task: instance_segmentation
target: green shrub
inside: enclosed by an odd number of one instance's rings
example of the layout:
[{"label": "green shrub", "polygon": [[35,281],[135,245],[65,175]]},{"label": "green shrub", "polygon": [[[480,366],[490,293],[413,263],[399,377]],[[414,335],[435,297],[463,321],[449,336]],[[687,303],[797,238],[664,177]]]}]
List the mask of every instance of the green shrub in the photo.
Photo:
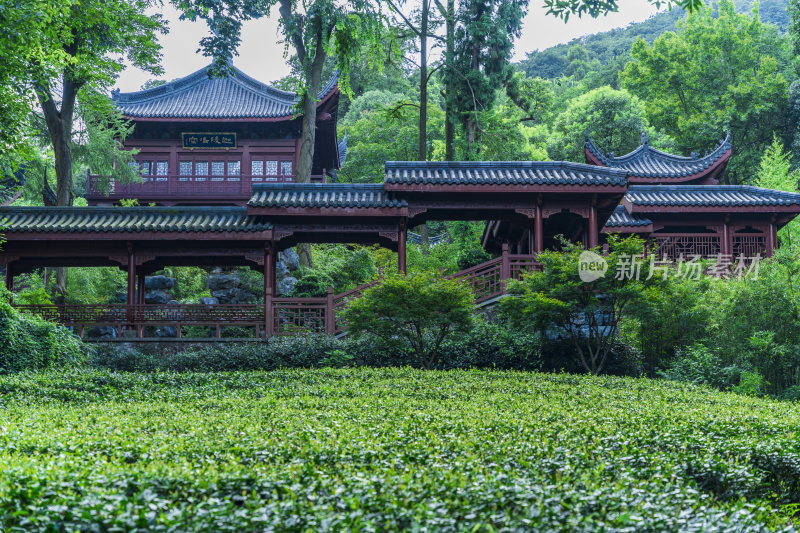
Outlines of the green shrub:
[{"label": "green shrub", "polygon": [[[622,276],[616,274],[626,266],[630,266],[632,257],[640,257],[645,245],[638,237],[625,238],[609,235],[610,252],[603,257],[586,250],[581,246],[561,239],[562,251],[545,251],[538,255],[543,270],[525,275],[522,281],[510,280],[507,285],[509,297],[499,301],[500,317],[517,329],[529,328],[542,332],[544,337],[568,340],[572,345],[571,353],[576,355],[584,371],[599,375],[604,370],[617,339],[621,320],[627,310],[635,305],[644,305],[644,295],[648,289],[659,284],[659,278],[648,276],[648,262],[642,262],[638,275]],[[579,266],[591,263],[600,275],[587,281]],[[593,260],[588,262],[586,254]]]},{"label": "green shrub", "polygon": [[503,325],[477,320],[474,328],[465,334],[450,338],[443,344],[439,358],[441,368],[488,368],[526,370],[538,370],[542,369],[541,336],[537,333],[509,329]]},{"label": "green shrub", "polygon": [[718,356],[703,344],[695,344],[684,349],[680,350],[668,366],[659,372],[660,377],[670,380],[687,382],[697,384],[704,384],[724,388],[730,379],[730,372],[723,374]]},{"label": "green shrub", "polygon": [[749,396],[762,396],[766,388],[767,384],[763,376],[756,371],[742,371],[739,377],[739,383],[731,388],[733,392]]},{"label": "green shrub", "polygon": [[30,370],[38,370],[55,367],[82,365],[86,360],[89,347],[83,344],[80,339],[65,328],[46,321],[38,316],[31,316],[17,312],[7,301],[0,299],[0,374]]},{"label": "green shrub", "polygon": [[418,365],[430,369],[438,363],[441,345],[450,336],[469,332],[473,324],[473,295],[469,286],[463,282],[445,279],[434,273],[418,273],[405,276],[400,275],[388,277],[381,283],[366,290],[361,297],[350,302],[344,314],[352,335],[357,336],[366,334],[377,336],[388,349],[402,350],[407,349]]},{"label": "green shrub", "polygon": [[326,297],[329,287],[333,286],[333,281],[327,273],[314,270],[303,270],[301,276],[296,283],[292,292],[292,297]]},{"label": "green shrub", "polygon": [[457,263],[460,270],[464,270],[487,261],[492,257],[481,247],[474,247],[462,251],[458,257]]}]

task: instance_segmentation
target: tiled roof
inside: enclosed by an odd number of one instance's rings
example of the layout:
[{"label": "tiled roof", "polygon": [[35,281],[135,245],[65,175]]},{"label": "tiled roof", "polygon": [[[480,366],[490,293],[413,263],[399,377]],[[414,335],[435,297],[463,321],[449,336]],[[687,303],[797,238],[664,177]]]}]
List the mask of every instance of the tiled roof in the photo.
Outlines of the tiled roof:
[{"label": "tiled roof", "polygon": [[652,221],[644,217],[630,213],[624,208],[626,207],[619,205],[616,208],[606,223],[604,227],[630,227],[647,226],[653,223]]},{"label": "tiled roof", "polygon": [[[185,77],[160,86],[138,92],[124,93],[115,92],[112,96],[113,103],[128,117],[233,119],[290,117],[294,113],[293,108],[297,101],[297,96],[293,93],[280,90],[257,81],[234,67],[234,76],[219,78],[208,78],[208,66]],[[338,76],[333,76],[319,93],[318,98],[322,99],[337,87]]]},{"label": "tiled roof", "polygon": [[0,226],[5,234],[20,232],[46,232],[51,233],[100,232],[105,233],[128,232],[258,232],[271,229],[271,225],[260,217],[248,216],[245,207],[227,207],[194,206],[190,207],[10,207],[0,208]]},{"label": "tiled roof", "polygon": [[407,201],[398,199],[395,193],[385,191],[382,184],[358,184],[334,183],[318,184],[280,183],[278,184],[254,184],[252,197],[247,205],[251,207],[314,207],[337,208],[398,208],[407,206]]},{"label": "tiled roof", "polygon": [[398,184],[474,185],[586,185],[625,186],[627,171],[590,165],[566,162],[505,161],[497,162],[441,162],[387,161],[385,165],[385,183]]},{"label": "tiled roof", "polygon": [[647,137],[643,134],[643,144],[627,155],[617,157],[612,153],[606,154],[602,153],[586,133],[586,148],[607,167],[618,168],[627,170],[631,176],[650,178],[680,178],[701,173],[710,168],[722,158],[727,158],[731,149],[730,134],[722,141],[716,149],[702,156],[694,154],[690,157],[681,156],[665,153],[650,146]]},{"label": "tiled roof", "polygon": [[697,206],[701,207],[730,206],[783,206],[800,205],[800,193],[787,192],[742,185],[631,185],[628,189],[625,199],[636,206]]}]

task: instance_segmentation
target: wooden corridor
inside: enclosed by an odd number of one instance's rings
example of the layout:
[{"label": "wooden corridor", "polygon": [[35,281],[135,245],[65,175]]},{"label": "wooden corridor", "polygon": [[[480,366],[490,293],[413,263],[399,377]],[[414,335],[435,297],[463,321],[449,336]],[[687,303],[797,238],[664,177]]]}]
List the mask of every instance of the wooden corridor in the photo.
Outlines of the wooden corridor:
[{"label": "wooden corridor", "polygon": [[[215,305],[197,304],[163,305],[133,304],[79,305],[16,305],[17,310],[37,315],[71,328],[81,337],[91,341],[109,339],[86,337],[87,330],[96,327],[111,327],[117,329],[117,340],[161,340],[147,334],[157,327],[175,327],[177,338],[188,340],[207,337],[183,336],[183,329],[189,327],[208,328],[210,337],[223,339],[224,327],[251,328],[255,339],[278,335],[321,334],[340,335],[346,331],[346,325],[341,315],[348,302],[361,296],[365,290],[379,283],[379,279],[337,295],[330,288],[326,297],[309,298],[274,297],[267,292],[264,304]],[[507,244],[500,256],[446,277],[468,283],[474,293],[476,305],[483,304],[504,294],[506,279],[521,279],[524,274],[539,268],[534,255],[510,254]]]}]

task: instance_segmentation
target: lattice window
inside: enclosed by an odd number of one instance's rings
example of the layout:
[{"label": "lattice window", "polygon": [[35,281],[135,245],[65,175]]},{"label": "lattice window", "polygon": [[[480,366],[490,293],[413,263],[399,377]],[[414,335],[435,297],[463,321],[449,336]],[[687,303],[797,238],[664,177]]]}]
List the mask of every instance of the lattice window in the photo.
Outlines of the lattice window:
[{"label": "lattice window", "polygon": [[292,176],[293,174],[293,168],[292,161],[281,161],[281,175],[284,176]]},{"label": "lattice window", "polygon": [[191,176],[193,170],[192,165],[192,161],[179,161],[179,176]]},{"label": "lattice window", "polygon": [[675,236],[659,236],[655,238],[656,246],[656,256],[664,259],[678,260],[681,256],[685,259],[695,256],[700,256],[706,258],[712,258],[716,256],[720,253],[720,241],[719,237],[714,235],[704,236],[696,236],[679,235]]},{"label": "lattice window", "polygon": [[265,172],[266,176],[265,181],[277,181],[278,177],[278,161],[274,160],[266,160],[265,163]]},{"label": "lattice window", "polygon": [[227,176],[232,177],[229,181],[239,181],[239,177],[241,173],[241,162],[237,160],[235,161],[228,161],[227,166]]},{"label": "lattice window", "polygon": [[211,169],[212,181],[223,181],[225,173],[225,161],[211,161]]},{"label": "lattice window", "polygon": [[153,166],[153,162],[151,161],[141,161],[140,164],[140,171],[143,176],[147,176],[152,175]]},{"label": "lattice window", "polygon": [[205,181],[209,173],[209,161],[195,161],[195,181]]},{"label": "lattice window", "polygon": [[732,251],[734,259],[743,256],[747,258],[751,258],[759,255],[763,257],[766,253],[766,237],[763,235],[733,235],[732,244]]},{"label": "lattice window", "polygon": [[157,177],[156,180],[159,181],[166,181],[169,169],[169,165],[167,161],[157,161],[155,167],[156,172],[155,173]]},{"label": "lattice window", "polygon": [[251,175],[256,176],[264,176],[264,161],[260,160],[252,160],[251,163]]}]

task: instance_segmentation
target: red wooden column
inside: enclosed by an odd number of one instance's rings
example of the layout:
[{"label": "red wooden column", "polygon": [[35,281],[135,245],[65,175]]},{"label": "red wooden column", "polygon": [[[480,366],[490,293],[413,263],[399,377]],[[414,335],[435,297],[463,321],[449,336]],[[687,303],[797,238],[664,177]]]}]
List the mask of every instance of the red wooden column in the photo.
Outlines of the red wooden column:
[{"label": "red wooden column", "polygon": [[145,305],[146,281],[146,276],[145,272],[138,272],[137,293],[137,299],[136,303],[139,305]]},{"label": "red wooden column", "polygon": [[776,248],[777,248],[776,227],[774,220],[770,222],[769,227],[766,246],[766,253],[767,257],[771,257],[774,253]]},{"label": "red wooden column", "polygon": [[9,292],[13,293],[14,274],[12,269],[12,265],[10,263],[6,265],[5,281],[5,285]]},{"label": "red wooden column", "polygon": [[399,224],[398,233],[398,269],[400,273],[405,274],[407,270],[406,265],[406,252],[407,230],[405,221]]},{"label": "red wooden column", "polygon": [[127,264],[128,268],[127,275],[128,282],[127,291],[127,304],[130,306],[136,304],[136,274],[135,253],[130,245],[128,248],[128,259]]},{"label": "red wooden column", "polygon": [[535,246],[535,237],[534,239],[535,232],[535,228],[531,226],[528,230],[528,234],[527,251],[528,254],[534,254]]},{"label": "red wooden column", "polygon": [[731,253],[730,239],[729,232],[728,221],[729,223],[729,217],[726,217],[723,223],[722,230],[722,240],[720,248],[722,255],[727,255]]},{"label": "red wooden column", "polygon": [[325,334],[331,336],[335,335],[335,321],[334,298],[333,287],[328,286],[325,313]]},{"label": "red wooden column", "polygon": [[534,253],[539,253],[543,251],[543,214],[542,210],[541,205],[537,205],[536,210],[534,226],[535,231],[534,246]]},{"label": "red wooden column", "polygon": [[588,232],[589,232],[587,244],[588,244],[588,248],[594,248],[598,246],[598,240],[599,236],[598,231],[598,224],[597,215],[596,200],[594,197],[590,208],[589,217]]},{"label": "red wooden column", "polygon": [[501,268],[500,277],[501,281],[505,281],[511,277],[510,261],[509,252],[509,243],[503,243],[501,250],[502,250],[501,257]]},{"label": "red wooden column", "polygon": [[274,334],[274,315],[273,298],[275,287],[275,250],[274,246],[271,242],[270,244],[265,245],[264,258],[264,296],[265,336],[268,337]]}]

